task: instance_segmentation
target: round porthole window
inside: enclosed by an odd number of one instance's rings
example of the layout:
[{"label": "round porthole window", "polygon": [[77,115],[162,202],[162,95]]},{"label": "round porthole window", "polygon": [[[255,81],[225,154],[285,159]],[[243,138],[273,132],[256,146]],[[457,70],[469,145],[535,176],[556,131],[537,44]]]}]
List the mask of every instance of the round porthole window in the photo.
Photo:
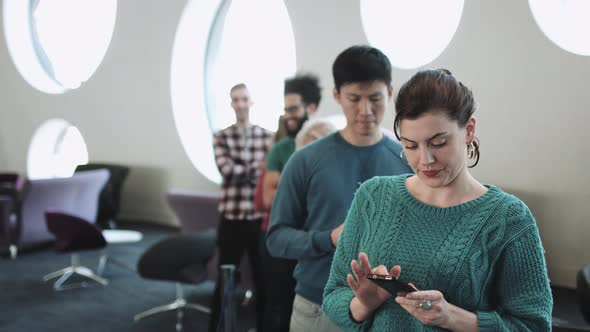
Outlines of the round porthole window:
[{"label": "round porthole window", "polygon": [[443,1],[431,0],[390,0],[386,1],[372,0],[361,0],[361,18],[365,33],[369,43],[383,51],[389,58],[393,66],[404,69],[410,69],[423,66],[431,62],[439,56],[449,44],[459,26],[464,4],[464,0],[447,0]]},{"label": "round porthole window", "polygon": [[557,1],[535,0],[529,0],[529,6],[533,16],[537,24],[546,37],[559,47],[569,52],[579,55],[590,56],[590,1],[586,0],[561,0]]},{"label": "round porthole window", "polygon": [[77,88],[91,77],[101,62],[109,46],[115,24],[117,1],[111,0],[5,0],[3,11],[4,30],[9,52],[18,71],[29,84],[45,93],[60,93]]},{"label": "round porthole window", "polygon": [[61,119],[51,119],[42,124],[35,132],[28,150],[27,167],[28,178],[33,179],[37,179],[61,177],[68,177],[72,175],[78,165],[88,163],[88,151],[84,140],[80,132],[77,128],[66,121]]},{"label": "round porthole window", "polygon": [[[282,1],[264,0],[253,2],[245,0],[209,1],[192,1],[187,4],[177,30],[174,45],[171,68],[171,97],[176,127],[183,146],[189,158],[198,171],[213,182],[220,183],[221,179],[214,160],[212,144],[213,132],[231,125],[235,120],[234,112],[230,106],[229,88],[239,83],[245,83],[248,87],[254,104],[250,112],[251,122],[274,131],[278,118],[282,113],[284,79],[294,74],[296,69],[294,37],[286,7]],[[272,26],[272,34],[267,33]],[[266,15],[260,16],[261,11]]]}]

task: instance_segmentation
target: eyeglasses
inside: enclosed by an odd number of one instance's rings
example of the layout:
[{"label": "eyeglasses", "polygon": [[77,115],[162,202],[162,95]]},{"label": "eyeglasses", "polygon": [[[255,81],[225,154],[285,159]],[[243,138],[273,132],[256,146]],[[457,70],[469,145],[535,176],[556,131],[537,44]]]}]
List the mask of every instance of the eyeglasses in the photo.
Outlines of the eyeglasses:
[{"label": "eyeglasses", "polygon": [[283,108],[286,113],[292,113],[304,108],[306,106],[303,104],[298,104],[300,105],[295,105]]}]

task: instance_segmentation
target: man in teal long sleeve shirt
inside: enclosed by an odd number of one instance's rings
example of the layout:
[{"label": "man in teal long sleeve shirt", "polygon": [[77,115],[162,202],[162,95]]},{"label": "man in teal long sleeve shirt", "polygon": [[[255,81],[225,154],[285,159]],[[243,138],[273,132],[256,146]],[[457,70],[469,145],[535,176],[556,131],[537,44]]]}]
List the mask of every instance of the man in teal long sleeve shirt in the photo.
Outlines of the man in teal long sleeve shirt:
[{"label": "man in teal long sleeve shirt", "polygon": [[344,129],[319,140],[292,155],[283,171],[273,206],[267,243],[271,255],[299,260],[293,274],[297,282],[290,329],[294,331],[339,331],[321,311],[323,289],[327,280],[335,248],[354,194],[360,183],[377,175],[394,175],[412,172],[410,168],[400,157],[401,148],[398,143],[383,135],[380,125],[393,93],[391,82],[391,66],[386,56],[375,48],[364,46],[353,46],[342,52],[333,63],[334,88],[333,95],[345,114],[347,124]]}]

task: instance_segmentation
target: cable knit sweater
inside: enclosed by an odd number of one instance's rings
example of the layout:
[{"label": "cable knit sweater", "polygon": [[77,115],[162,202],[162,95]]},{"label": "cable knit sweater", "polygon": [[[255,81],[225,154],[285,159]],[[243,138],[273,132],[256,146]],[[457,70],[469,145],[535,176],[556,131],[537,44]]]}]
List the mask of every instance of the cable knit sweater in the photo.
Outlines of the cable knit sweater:
[{"label": "cable knit sweater", "polygon": [[492,185],[485,185],[489,190],[479,198],[456,206],[441,208],[428,205],[414,198],[407,189],[405,181],[410,175],[388,177],[376,177],[364,183],[356,193],[345,223],[345,227],[339,241],[324,294],[323,309],[333,322],[348,331],[426,331],[443,329],[426,326],[407,312],[391,298],[381,305],[368,320],[358,323],[351,319],[349,305],[354,295],[346,281],[346,275],[351,272],[350,261],[358,258],[359,251],[367,253],[372,266],[384,265],[389,269],[398,263],[402,269],[400,278],[412,282],[421,290],[440,290],[448,302],[476,314],[480,331],[549,331],[551,326],[552,298],[542,246],[534,218],[523,202]]}]

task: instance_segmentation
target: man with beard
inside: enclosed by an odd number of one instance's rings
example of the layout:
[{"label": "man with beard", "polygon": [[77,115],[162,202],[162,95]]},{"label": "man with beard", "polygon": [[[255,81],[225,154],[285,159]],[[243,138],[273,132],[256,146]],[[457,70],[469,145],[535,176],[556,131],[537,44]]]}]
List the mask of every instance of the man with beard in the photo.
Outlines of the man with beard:
[{"label": "man with beard", "polygon": [[275,143],[272,147],[267,159],[266,171],[263,189],[264,204],[267,209],[271,208],[279,181],[280,175],[290,156],[295,150],[295,137],[300,130],[307,119],[316,113],[321,99],[321,89],[319,85],[318,78],[310,74],[296,76],[285,81],[284,92],[284,99],[285,103],[283,119],[283,123],[287,132],[287,136]]},{"label": "man with beard", "polygon": [[[280,175],[289,158],[296,148],[295,138],[308,118],[316,112],[321,98],[321,90],[316,76],[308,75],[299,75],[286,80],[284,88],[285,112],[283,116],[283,125],[287,135],[273,145],[267,159],[267,164],[263,182],[262,194],[265,208],[270,210],[279,181]],[[288,332],[294,296],[295,281],[292,275],[296,264],[296,260],[272,257],[267,250],[264,236],[261,236],[261,255],[263,264],[265,291],[265,311],[262,331],[269,331]],[[268,224],[263,224],[262,229],[263,233],[267,230]]]},{"label": "man with beard", "polygon": [[[222,184],[223,197],[218,208],[221,215],[218,232],[219,265],[232,264],[238,267],[243,255],[247,251],[250,259],[256,291],[256,295],[263,299],[264,288],[262,282],[262,270],[260,266],[259,241],[262,214],[254,210],[254,192],[261,166],[268,151],[271,143],[272,133],[250,122],[249,113],[252,102],[249,92],[245,84],[240,83],[230,89],[231,105],[236,115],[236,123],[225,129],[216,132],[213,137],[215,160],[223,179]],[[218,279],[211,306],[212,310],[209,327],[209,331],[217,331],[222,302],[220,284]],[[256,304],[258,329],[261,329],[264,303],[261,299]]]}]

